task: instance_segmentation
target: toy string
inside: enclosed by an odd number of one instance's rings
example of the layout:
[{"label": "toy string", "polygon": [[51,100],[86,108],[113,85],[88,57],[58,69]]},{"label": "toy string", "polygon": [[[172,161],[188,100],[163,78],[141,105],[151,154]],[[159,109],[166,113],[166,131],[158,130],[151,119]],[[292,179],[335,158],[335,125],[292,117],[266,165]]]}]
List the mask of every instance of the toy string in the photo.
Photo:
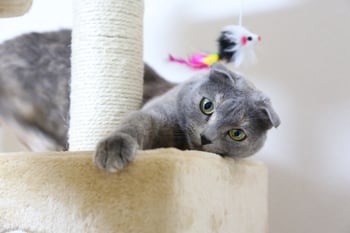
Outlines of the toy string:
[{"label": "toy string", "polygon": [[242,20],[243,16],[243,6],[244,0],[242,0],[240,1],[240,5],[239,20],[239,26],[242,26],[242,22],[243,18]]}]

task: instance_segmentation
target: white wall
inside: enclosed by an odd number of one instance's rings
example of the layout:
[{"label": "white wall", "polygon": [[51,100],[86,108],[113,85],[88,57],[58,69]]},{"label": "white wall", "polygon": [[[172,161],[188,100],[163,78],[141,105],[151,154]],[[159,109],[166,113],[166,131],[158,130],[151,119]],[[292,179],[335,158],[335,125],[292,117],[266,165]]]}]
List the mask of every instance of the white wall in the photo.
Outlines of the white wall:
[{"label": "white wall", "polygon": [[[246,14],[244,24],[253,31],[262,35],[263,40],[257,49],[259,63],[241,70],[261,89],[268,93],[282,119],[282,126],[276,130],[271,130],[266,146],[254,158],[265,161],[270,171],[270,233],[350,233],[350,123],[350,45],[350,4],[349,0],[272,1],[245,0]],[[194,49],[215,50],[215,42],[218,32],[223,25],[236,23],[239,1],[223,0],[219,1],[179,0],[175,1],[147,0],[145,20],[145,60],[170,79],[178,81],[184,80],[194,72],[185,67],[166,62],[168,52],[182,56]],[[21,18],[0,20],[0,40],[24,31],[48,29],[71,25],[70,0],[53,1],[35,0],[35,5],[29,14]]]}]

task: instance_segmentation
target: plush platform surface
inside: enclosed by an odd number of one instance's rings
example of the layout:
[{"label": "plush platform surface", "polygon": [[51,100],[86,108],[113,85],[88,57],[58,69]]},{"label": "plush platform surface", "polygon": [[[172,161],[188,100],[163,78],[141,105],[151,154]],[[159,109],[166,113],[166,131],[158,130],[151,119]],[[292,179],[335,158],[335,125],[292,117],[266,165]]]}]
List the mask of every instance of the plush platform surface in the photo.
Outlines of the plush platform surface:
[{"label": "plush platform surface", "polygon": [[32,0],[0,0],[0,18],[5,17],[12,17],[19,16],[24,14],[28,11],[32,4]]},{"label": "plush platform surface", "polygon": [[43,154],[32,153],[0,154],[0,233],[18,230],[30,233],[86,233],[90,232],[99,233],[252,233],[267,233],[267,169],[262,163],[243,160],[237,161],[222,158],[213,154],[195,151],[181,151],[174,149],[160,149],[139,152],[135,161],[122,171],[112,174],[97,169],[92,162],[92,152],[43,153]]}]

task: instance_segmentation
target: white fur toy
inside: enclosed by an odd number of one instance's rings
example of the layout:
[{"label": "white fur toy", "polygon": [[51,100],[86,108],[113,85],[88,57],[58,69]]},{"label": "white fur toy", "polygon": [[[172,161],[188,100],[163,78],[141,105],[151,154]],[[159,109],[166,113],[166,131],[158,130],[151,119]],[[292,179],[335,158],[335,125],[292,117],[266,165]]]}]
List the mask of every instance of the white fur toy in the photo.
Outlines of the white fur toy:
[{"label": "white fur toy", "polygon": [[196,69],[209,68],[211,64],[215,62],[222,61],[229,63],[234,63],[236,67],[237,67],[244,63],[253,63],[256,59],[254,48],[256,43],[261,40],[261,36],[255,34],[251,32],[242,26],[243,10],[243,0],[241,0],[241,6],[239,16],[239,25],[229,25],[223,28],[218,39],[218,53],[211,53],[199,52],[191,54],[187,59],[179,58],[169,55],[169,60],[173,62],[184,64],[192,68]]},{"label": "white fur toy", "polygon": [[254,48],[255,44],[259,41],[261,41],[261,37],[249,31],[245,28],[239,25],[231,25],[224,27],[218,40],[219,46],[219,59],[228,62],[234,62],[236,66],[240,65],[244,62],[253,62],[256,58]]},{"label": "white fur toy", "polygon": [[254,50],[254,47],[257,42],[261,40],[260,36],[252,33],[245,28],[239,25],[231,25],[224,27],[218,39],[218,45],[219,53],[209,53],[199,52],[191,54],[187,59],[179,58],[169,55],[169,61],[185,64],[190,67],[196,69],[208,68],[215,62],[220,61],[224,61],[228,63],[234,63],[237,67],[246,62],[250,63],[254,62],[256,58]]}]

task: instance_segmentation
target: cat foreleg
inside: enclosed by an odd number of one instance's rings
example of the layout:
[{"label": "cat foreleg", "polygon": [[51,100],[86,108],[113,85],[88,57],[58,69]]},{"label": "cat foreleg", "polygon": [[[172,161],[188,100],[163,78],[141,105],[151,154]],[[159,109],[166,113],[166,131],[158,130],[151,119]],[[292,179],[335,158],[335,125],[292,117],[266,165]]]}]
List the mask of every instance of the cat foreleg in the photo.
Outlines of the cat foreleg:
[{"label": "cat foreleg", "polygon": [[137,150],[148,149],[152,148],[153,141],[157,138],[157,125],[156,119],[150,115],[141,111],[137,111],[126,117],[119,127],[110,135],[99,142],[94,155],[94,162],[100,169],[104,169],[110,172],[115,172],[125,167],[128,163],[134,159]]}]

